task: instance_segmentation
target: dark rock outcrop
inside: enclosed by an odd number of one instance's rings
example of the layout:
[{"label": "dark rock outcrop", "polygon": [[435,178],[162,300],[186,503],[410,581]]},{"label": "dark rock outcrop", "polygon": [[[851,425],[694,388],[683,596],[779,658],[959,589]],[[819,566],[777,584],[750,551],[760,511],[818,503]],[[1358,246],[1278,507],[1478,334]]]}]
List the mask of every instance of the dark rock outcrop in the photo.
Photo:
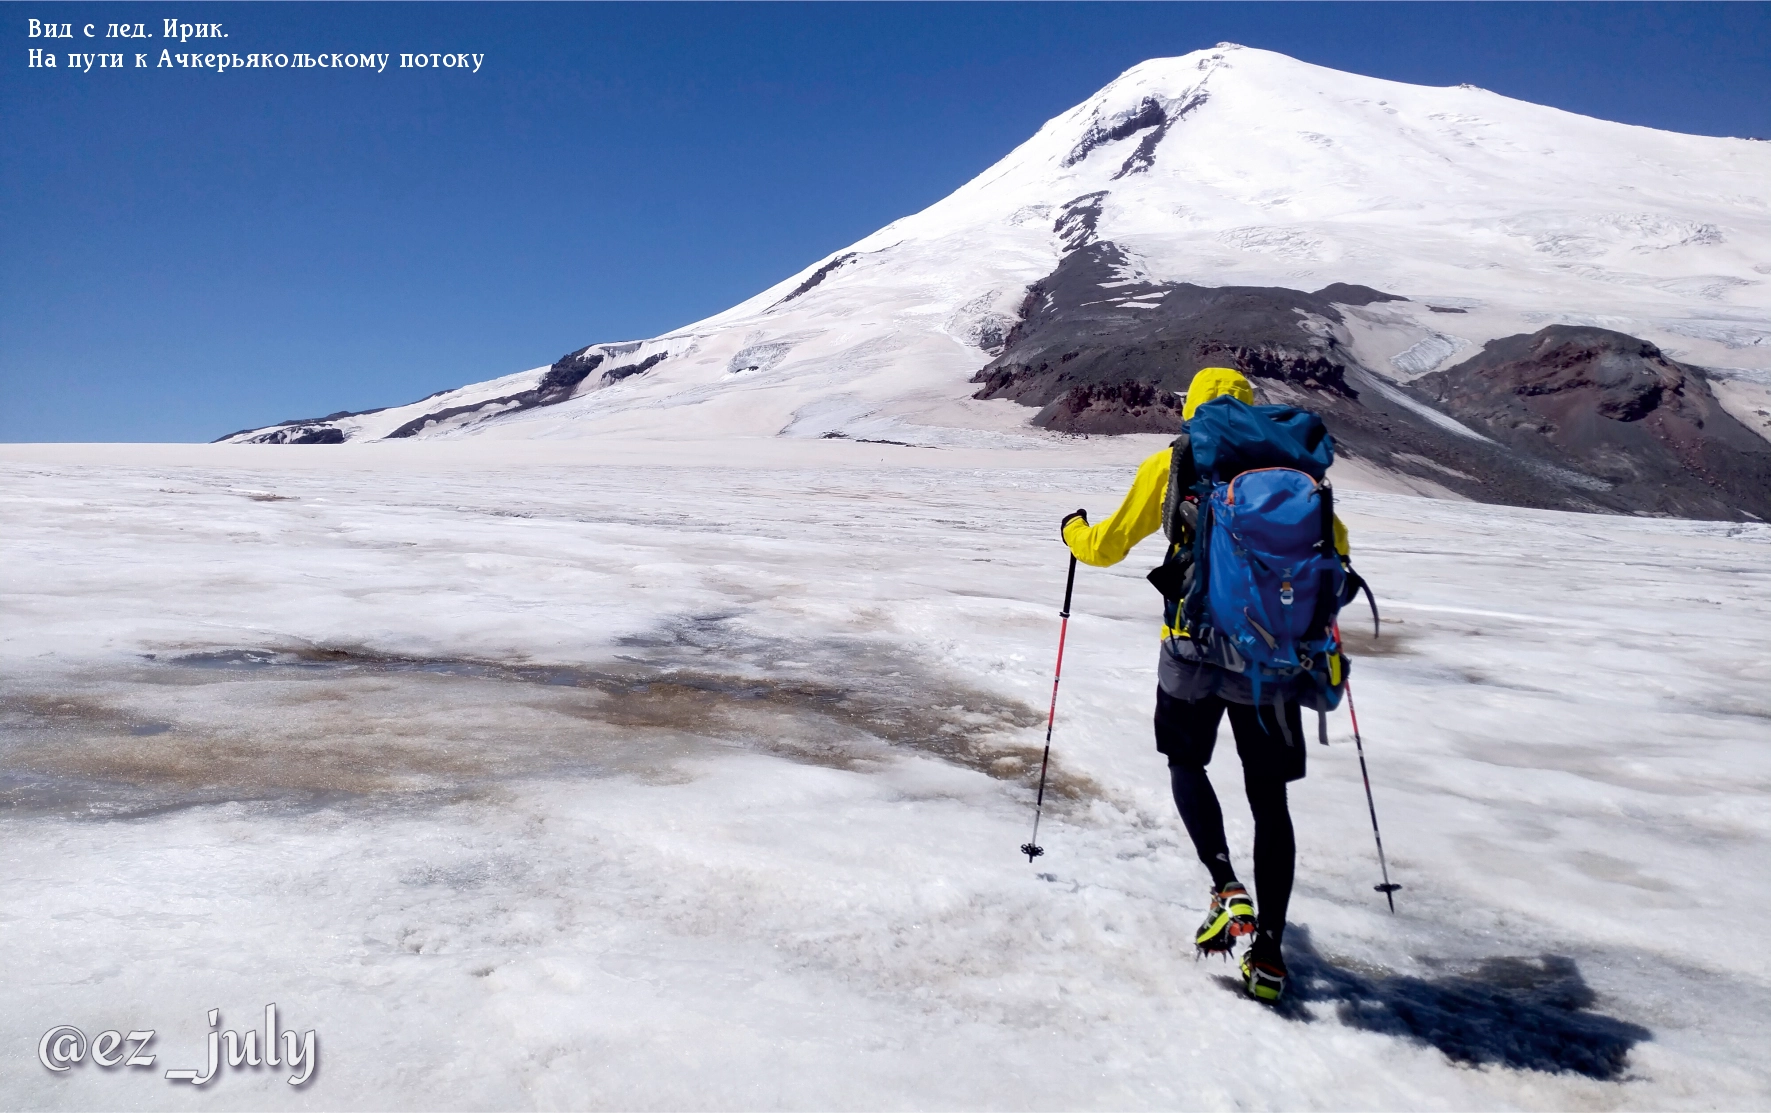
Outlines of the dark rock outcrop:
[{"label": "dark rock outcrop", "polygon": [[[431,410],[400,425],[382,439],[407,439],[424,430],[465,415],[483,414],[489,417],[560,403],[574,396],[585,380],[606,362],[639,350],[641,343],[592,345],[565,355],[548,368],[534,387],[507,395]],[[338,412],[323,418],[292,420],[258,433],[245,443],[266,444],[338,444],[346,441],[346,433],[334,423],[342,419],[381,412],[377,409],[354,412]],[[658,352],[634,364],[608,368],[602,372],[602,382],[609,384],[647,372],[668,357],[668,352]],[[421,402],[455,392],[447,390],[437,392]],[[219,439],[228,440],[253,430],[244,430]]]},{"label": "dark rock outcrop", "polygon": [[646,373],[667,358],[668,352],[658,352],[635,364],[611,368],[604,372],[602,378],[608,384]]},{"label": "dark rock outcrop", "polygon": [[1415,380],[1412,387],[1458,419],[1516,450],[1556,460],[1604,482],[1606,489],[1588,496],[1607,508],[1706,518],[1739,518],[1743,512],[1771,521],[1771,445],[1720,407],[1700,369],[1668,359],[1654,344],[1606,329],[1558,325],[1489,342],[1473,359]]},{"label": "dark rock outcrop", "polygon": [[1209,101],[1209,93],[1200,87],[1175,108],[1169,108],[1153,97],[1146,97],[1137,105],[1107,120],[1099,120],[1093,123],[1059,165],[1066,168],[1076,165],[1102,146],[1127,139],[1141,131],[1145,133],[1137,146],[1113,176],[1114,180],[1145,171],[1154,164],[1154,152],[1172,127]]},{"label": "dark rock outcrop", "polygon": [[1082,161],[1097,148],[1106,144],[1119,141],[1147,128],[1155,128],[1167,123],[1168,117],[1161,103],[1153,97],[1145,97],[1138,105],[1107,121],[1098,121],[1091,125],[1059,165],[1066,169]]},{"label": "dark rock outcrop", "polygon": [[1125,381],[1115,384],[1079,384],[1044,409],[1041,414],[1050,414],[1050,427],[1063,428],[1086,423],[1091,432],[1106,434],[1171,432],[1181,423],[1181,397],[1135,381]]},{"label": "dark rock outcrop", "polygon": [[1333,304],[1356,307],[1385,302],[1405,302],[1410,300],[1399,295],[1390,294],[1362,285],[1336,282],[1314,292],[1313,297]]},{"label": "dark rock outcrop", "polygon": [[[469,404],[443,408],[423,415],[405,423],[387,435],[386,439],[409,438],[426,428],[462,415],[492,411],[488,416],[507,414],[559,403],[571,398],[585,379],[613,354],[623,354],[638,349],[638,344],[621,345],[594,345],[563,356],[551,366],[533,389]],[[668,352],[659,352],[635,365],[607,369],[602,375],[603,383],[612,383],[647,371],[667,358]]]},{"label": "dark rock outcrop", "polygon": [[1028,290],[1019,324],[1009,334],[1004,351],[973,376],[977,398],[1007,398],[1042,408],[1035,425],[1074,433],[1158,432],[1179,427],[1178,400],[1199,368],[1216,364],[1236,367],[1255,377],[1286,383],[1300,389],[1358,397],[1344,375],[1350,359],[1328,329],[1310,329],[1311,320],[1338,323],[1343,319],[1330,295],[1347,305],[1394,298],[1379,291],[1339,284],[1318,293],[1263,287],[1206,287],[1128,279],[1129,262],[1112,242],[1093,242],[1069,253],[1052,273]]},{"label": "dark rock outcrop", "polygon": [[1130,263],[1114,243],[1094,241],[1069,254],[1053,273],[1031,287],[1003,352],[973,376],[979,398],[1008,398],[1039,409],[1033,424],[1058,431],[1092,434],[1177,432],[1185,392],[1199,368],[1229,366],[1248,374],[1260,400],[1299,403],[1323,415],[1336,439],[1337,451],[1484,501],[1550,508],[1600,509],[1585,493],[1603,482],[1523,460],[1498,444],[1434,419],[1432,406],[1366,371],[1338,341],[1334,328],[1345,320],[1340,307],[1406,300],[1368,287],[1337,282],[1313,293],[1276,287],[1205,287],[1131,279]]},{"label": "dark rock outcrop", "polygon": [[796,299],[822,283],[828,276],[857,257],[856,252],[846,252],[828,261],[770,307],[774,308]]},{"label": "dark rock outcrop", "polygon": [[606,358],[606,353],[593,347],[587,347],[562,357],[552,365],[534,389],[532,405],[547,405],[566,400],[578,387]]},{"label": "dark rock outcrop", "polygon": [[1260,400],[1301,404],[1324,416],[1340,452],[1481,501],[1555,509],[1771,519],[1771,446],[1719,408],[1700,370],[1667,360],[1652,344],[1604,330],[1557,327],[1492,343],[1474,360],[1401,386],[1370,373],[1341,342],[1342,308],[1405,299],[1366,287],[1337,282],[1312,293],[1275,287],[1206,287],[1143,280],[1117,244],[1092,239],[1099,197],[1086,194],[1067,205],[1057,230],[1080,241],[1052,273],[1030,288],[1001,353],[973,376],[977,398],[1006,398],[1038,409],[1033,424],[1070,433],[1168,433],[1179,429],[1184,393],[1200,367],[1228,365],[1248,375]]},{"label": "dark rock outcrop", "polygon": [[[328,444],[343,443],[344,437],[341,431],[323,424],[351,417],[364,416],[380,412],[387,407],[379,407],[362,411],[339,411],[320,418],[286,420],[266,429],[246,443],[267,444]],[[210,443],[219,443],[256,431],[250,428],[222,436]]]},{"label": "dark rock outcrop", "polygon": [[1067,251],[1073,251],[1093,241],[1107,191],[1097,191],[1076,197],[1062,206],[1053,226],[1053,231],[1064,244]]},{"label": "dark rock outcrop", "polygon": [[1167,113],[1161,123],[1150,130],[1113,176],[1113,180],[1118,180],[1131,174],[1146,172],[1154,163],[1156,149],[1173,126],[1207,102],[1210,94],[1201,89],[1171,113]]},{"label": "dark rock outcrop", "polygon": [[[345,441],[344,433],[335,426],[317,425],[299,421],[283,423],[253,438],[245,443],[302,445],[315,444],[339,444]],[[339,416],[356,416],[347,414]]]}]

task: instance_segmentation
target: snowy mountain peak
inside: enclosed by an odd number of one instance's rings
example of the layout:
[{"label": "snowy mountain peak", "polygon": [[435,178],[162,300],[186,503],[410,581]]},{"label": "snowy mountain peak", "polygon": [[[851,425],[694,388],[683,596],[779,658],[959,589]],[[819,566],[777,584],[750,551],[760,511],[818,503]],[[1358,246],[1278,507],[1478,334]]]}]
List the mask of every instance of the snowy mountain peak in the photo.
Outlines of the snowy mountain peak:
[{"label": "snowy mountain peak", "polygon": [[[551,365],[376,413],[302,422],[235,435],[241,441],[363,440],[400,436],[554,437],[679,435],[686,426],[738,435],[843,436],[932,444],[1023,442],[1031,413],[1001,396],[974,398],[973,376],[1012,357],[1045,282],[1077,251],[1092,252],[1080,303],[1114,305],[1113,329],[1156,309],[1174,288],[1286,290],[1265,302],[1284,322],[1307,318],[1318,356],[1376,383],[1366,398],[1468,359],[1490,341],[1560,325],[1606,329],[1651,343],[1669,359],[1708,370],[1701,380],[1727,414],[1762,436],[1771,424],[1771,145],[1658,131],[1585,117],[1463,85],[1425,87],[1347,74],[1260,49],[1225,44],[1132,67],[940,201],[822,259],[723,313],[647,341],[592,345]],[[1323,315],[1297,298],[1345,286],[1390,296]],[[1148,389],[1168,380],[1125,364],[1126,377]],[[1214,359],[1261,347],[1225,336]]]}]

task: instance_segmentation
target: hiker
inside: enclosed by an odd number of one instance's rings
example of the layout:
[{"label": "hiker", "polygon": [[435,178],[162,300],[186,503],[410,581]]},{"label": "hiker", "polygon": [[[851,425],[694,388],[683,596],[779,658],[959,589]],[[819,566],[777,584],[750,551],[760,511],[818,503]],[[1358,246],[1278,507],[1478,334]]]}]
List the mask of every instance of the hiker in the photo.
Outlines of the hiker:
[{"label": "hiker", "polygon": [[[1078,561],[1099,567],[1119,563],[1138,542],[1163,528],[1170,542],[1163,565],[1150,576],[1166,597],[1155,719],[1156,749],[1168,759],[1173,800],[1213,885],[1210,909],[1194,940],[1199,953],[1230,955],[1240,937],[1253,935],[1240,967],[1248,993],[1268,1002],[1283,995],[1286,973],[1281,947],[1294,872],[1295,845],[1285,786],[1306,774],[1301,704],[1323,713],[1337,704],[1345,673],[1336,641],[1311,645],[1318,658],[1296,653],[1316,671],[1287,673],[1249,667],[1250,654],[1239,654],[1200,622],[1207,601],[1196,587],[1195,534],[1200,525],[1200,496],[1255,467],[1307,465],[1319,480],[1332,458],[1332,443],[1315,415],[1288,407],[1254,407],[1252,387],[1242,373],[1213,366],[1197,372],[1184,399],[1182,436],[1144,461],[1121,505],[1110,517],[1093,525],[1081,509],[1063,517],[1061,536]],[[1228,712],[1254,823],[1253,864],[1259,912],[1233,869],[1218,799],[1206,772],[1224,713]],[[1333,601],[1323,600],[1310,628],[1326,639],[1335,612],[1360,582],[1346,563],[1347,537],[1324,488],[1311,492],[1321,509],[1306,509],[1317,553],[1326,548],[1330,531],[1335,554],[1310,582],[1333,583]],[[1266,410],[1311,431],[1313,456],[1283,446],[1234,444],[1221,431],[1227,427],[1245,430],[1240,440],[1261,440],[1270,428]],[[1208,447],[1199,408],[1224,397],[1208,417],[1228,414],[1232,422],[1213,422],[1209,446],[1213,467],[1204,475],[1195,455]],[[1312,477],[1285,471],[1294,482],[1316,488]],[[1291,608],[1293,585],[1283,585],[1285,610]],[[1260,637],[1275,640],[1256,622]],[[1229,557],[1210,556],[1212,566]]]}]

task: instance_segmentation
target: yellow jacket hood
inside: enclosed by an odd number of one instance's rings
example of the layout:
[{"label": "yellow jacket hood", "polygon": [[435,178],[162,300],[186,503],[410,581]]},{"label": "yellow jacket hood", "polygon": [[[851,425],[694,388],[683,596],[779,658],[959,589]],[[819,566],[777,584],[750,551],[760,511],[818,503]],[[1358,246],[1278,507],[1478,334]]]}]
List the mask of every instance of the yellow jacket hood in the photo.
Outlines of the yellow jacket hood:
[{"label": "yellow jacket hood", "polygon": [[1254,396],[1251,385],[1241,373],[1233,369],[1218,367],[1208,367],[1197,372],[1190,384],[1183,407],[1183,419],[1190,420],[1200,405],[1221,396],[1230,395],[1247,404],[1254,404]]}]

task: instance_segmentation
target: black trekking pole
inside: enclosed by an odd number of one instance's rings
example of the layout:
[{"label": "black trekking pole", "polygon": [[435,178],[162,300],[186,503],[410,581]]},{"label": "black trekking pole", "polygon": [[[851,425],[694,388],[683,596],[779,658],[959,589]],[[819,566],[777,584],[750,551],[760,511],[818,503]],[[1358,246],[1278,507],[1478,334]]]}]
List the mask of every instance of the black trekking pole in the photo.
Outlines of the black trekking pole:
[{"label": "black trekking pole", "polygon": [[1069,563],[1063,607],[1060,613],[1061,620],[1060,635],[1050,710],[1048,714],[1048,727],[1045,742],[1032,836],[1029,842],[1020,847],[1021,852],[1027,855],[1030,863],[1045,852],[1037,843],[1037,832],[1042,810],[1047,774],[1057,695],[1061,672],[1063,654],[1077,562],[1076,557],[1072,553]]},{"label": "black trekking pole", "polygon": [[1390,882],[1368,774],[1349,681],[1346,686],[1346,694],[1365,791],[1384,883],[1374,886],[1375,890],[1385,894],[1391,913],[1395,912],[1393,894],[1403,886]]}]

